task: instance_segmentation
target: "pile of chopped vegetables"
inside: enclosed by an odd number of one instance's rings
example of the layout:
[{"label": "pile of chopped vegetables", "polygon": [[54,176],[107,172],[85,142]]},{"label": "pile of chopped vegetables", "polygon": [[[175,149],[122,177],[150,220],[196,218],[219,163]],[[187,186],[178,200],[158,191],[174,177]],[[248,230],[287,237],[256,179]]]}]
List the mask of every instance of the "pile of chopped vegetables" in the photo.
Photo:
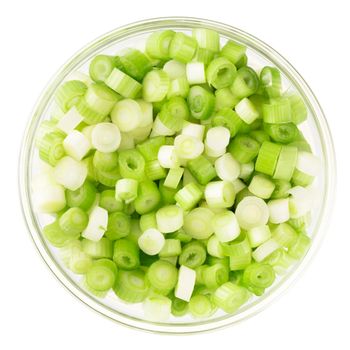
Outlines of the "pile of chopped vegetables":
[{"label": "pile of chopped vegetables", "polygon": [[260,296],[274,283],[276,276],[285,272],[306,254],[311,242],[307,234],[313,200],[311,184],[320,170],[320,161],[313,154],[299,127],[307,118],[307,108],[299,95],[283,91],[282,78],[278,68],[267,66],[257,72],[250,67],[246,47],[237,42],[220,40],[219,34],[211,29],[195,28],[191,35],[170,30],[153,32],[146,40],[144,53],[131,47],[115,56],[99,54],[90,61],[89,75],[76,72],[75,79],[66,81],[56,91],[52,118],[42,122],[37,133],[36,144],[40,159],[50,165],[33,179],[33,196],[37,212],[51,214],[53,222],[43,227],[43,235],[53,246],[59,248],[63,262],[69,270],[82,276],[82,283],[91,294],[103,298],[109,291],[127,303],[143,303],[145,318],[163,323],[172,315],[178,317],[188,313],[196,318],[208,318],[219,308],[233,314],[254,295]]}]

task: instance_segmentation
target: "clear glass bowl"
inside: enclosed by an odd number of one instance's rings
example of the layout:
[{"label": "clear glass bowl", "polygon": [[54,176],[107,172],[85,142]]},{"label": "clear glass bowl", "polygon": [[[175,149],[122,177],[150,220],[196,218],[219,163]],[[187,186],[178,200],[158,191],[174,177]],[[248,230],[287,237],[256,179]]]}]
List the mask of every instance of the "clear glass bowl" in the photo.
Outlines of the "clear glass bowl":
[{"label": "clear glass bowl", "polygon": [[[306,83],[293,67],[273,49],[253,36],[231,26],[203,19],[176,17],[153,19],[136,23],[117,29],[99,38],[84,48],[70,59],[55,75],[41,96],[31,116],[24,138],[20,161],[20,189],[24,215],[31,235],[39,252],[48,266],[62,284],[80,300],[98,312],[122,324],[145,330],[169,333],[190,333],[211,330],[233,324],[258,313],[285,291],[305,269],[316,252],[325,233],[332,206],[335,187],[335,156],[331,137],[325,117],[314,95]],[[167,323],[156,323],[145,320],[140,306],[125,304],[117,300],[112,294],[103,299],[98,299],[91,295],[80,286],[78,278],[63,267],[57,254],[57,250],[46,243],[41,232],[47,218],[43,215],[37,215],[33,209],[31,189],[31,182],[37,170],[37,153],[34,148],[35,135],[40,122],[48,117],[56,88],[65,80],[70,78],[73,72],[86,70],[92,57],[100,53],[112,54],[125,47],[136,47],[143,48],[144,39],[153,31],[168,29],[187,32],[198,27],[214,29],[219,32],[223,41],[230,39],[243,43],[248,47],[249,64],[257,69],[265,65],[275,66],[282,72],[284,87],[298,91],[304,100],[309,110],[309,118],[302,128],[312,146],[314,153],[319,156],[323,163],[323,169],[315,184],[319,196],[312,213],[313,218],[309,233],[312,238],[312,246],[304,259],[297,264],[285,275],[277,280],[273,286],[261,297],[253,299],[232,316],[219,311],[208,320],[195,320],[189,317],[172,319]]]}]

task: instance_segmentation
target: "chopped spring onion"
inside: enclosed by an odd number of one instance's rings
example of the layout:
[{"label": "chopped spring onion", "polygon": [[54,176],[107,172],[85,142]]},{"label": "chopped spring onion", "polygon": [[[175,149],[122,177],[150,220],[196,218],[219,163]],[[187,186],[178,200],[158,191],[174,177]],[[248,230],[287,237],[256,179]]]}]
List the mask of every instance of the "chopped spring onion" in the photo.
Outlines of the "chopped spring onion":
[{"label": "chopped spring onion", "polygon": [[118,127],[121,132],[129,132],[136,129],[140,124],[143,117],[142,111],[140,105],[135,101],[131,99],[125,99],[116,103],[111,113],[111,118],[113,123]]},{"label": "chopped spring onion", "polygon": [[212,226],[212,221],[214,214],[210,209],[206,208],[199,207],[194,209],[187,214],[184,219],[184,229],[187,234],[196,239],[207,239],[213,234],[214,230]]},{"label": "chopped spring onion", "polygon": [[116,151],[119,147],[121,140],[121,135],[119,130],[117,126],[111,123],[98,123],[94,128],[92,132],[91,137],[92,144],[98,151],[107,153]]},{"label": "chopped spring onion", "polygon": [[193,118],[201,120],[205,120],[209,118],[213,112],[215,107],[215,97],[212,93],[200,86],[192,86],[189,91],[187,99],[190,111]]},{"label": "chopped spring onion", "polygon": [[[107,231],[105,232],[105,236],[111,240],[116,240],[128,236],[131,230],[131,221],[130,216],[122,212],[114,212],[109,214],[108,219]],[[101,206],[101,201],[100,204]]]},{"label": "chopped spring onion", "polygon": [[89,219],[88,224],[84,231],[81,233],[82,237],[86,238],[93,241],[99,241],[102,237],[107,229],[108,219],[108,211],[98,206],[95,206],[89,215]]},{"label": "chopped spring onion", "polygon": [[190,85],[200,84],[204,84],[206,81],[205,68],[204,63],[200,62],[188,62],[186,66],[186,74],[187,80]]},{"label": "chopped spring onion", "polygon": [[279,199],[275,199],[271,200],[268,202],[269,214],[269,221],[274,224],[279,224],[288,221],[290,216],[289,209],[289,199],[287,198],[281,198]]},{"label": "chopped spring onion", "polygon": [[133,270],[139,267],[140,263],[139,256],[139,249],[136,243],[132,241],[125,238],[115,240],[114,247],[113,260],[119,268],[126,270]]},{"label": "chopped spring onion", "polygon": [[238,221],[241,228],[248,230],[254,227],[263,225],[267,223],[269,218],[269,210],[267,204],[260,198],[254,196],[250,196],[243,199],[238,205],[236,209],[236,216]]},{"label": "chopped spring onion", "polygon": [[262,66],[260,61],[250,59],[250,51],[240,42],[228,41],[214,30],[197,27],[190,31],[154,31],[135,47],[127,47],[119,52],[102,52],[85,64],[82,71],[72,72],[57,90],[47,118],[37,129],[35,144],[38,150],[33,160],[39,162],[40,168],[32,174],[32,198],[37,212],[44,213],[43,237],[53,246],[59,249],[64,267],[81,276],[83,287],[96,298],[109,297],[111,288],[118,298],[127,303],[143,303],[144,317],[153,322],[167,322],[172,315],[178,317],[209,318],[220,308],[229,313],[236,312],[253,294],[260,296],[274,283],[275,274],[282,275],[307,253],[312,241],[308,234],[313,206],[318,200],[315,186],[322,162],[313,153],[303,124],[308,118],[308,105],[292,86],[286,92],[281,73],[277,67]]},{"label": "chopped spring onion", "polygon": [[186,266],[182,265],[179,269],[177,285],[176,284],[174,295],[179,299],[189,302],[191,298],[195,284],[196,278],[196,271]]},{"label": "chopped spring onion", "polygon": [[235,198],[235,194],[233,186],[231,182],[227,181],[215,181],[210,183],[206,185],[204,195],[209,208],[228,208],[233,206]]},{"label": "chopped spring onion", "polygon": [[229,87],[232,83],[236,75],[236,68],[227,58],[223,57],[218,57],[210,62],[207,68],[206,75],[208,84],[212,86],[216,89],[220,89],[222,88]]},{"label": "chopped spring onion", "polygon": [[174,59],[185,63],[191,61],[195,53],[197,48],[197,44],[196,40],[189,36],[183,33],[179,32],[177,32],[172,39],[170,44],[169,51],[169,56]]},{"label": "chopped spring onion", "polygon": [[253,177],[248,187],[248,190],[254,195],[263,199],[267,199],[270,198],[275,188],[275,185],[273,181],[272,181],[267,177],[263,175],[258,174]]}]

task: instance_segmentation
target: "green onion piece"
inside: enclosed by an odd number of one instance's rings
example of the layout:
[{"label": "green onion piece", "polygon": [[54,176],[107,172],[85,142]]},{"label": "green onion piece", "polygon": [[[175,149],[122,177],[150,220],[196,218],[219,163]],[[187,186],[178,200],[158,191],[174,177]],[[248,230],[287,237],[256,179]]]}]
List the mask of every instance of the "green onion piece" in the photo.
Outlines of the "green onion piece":
[{"label": "green onion piece", "polygon": [[142,302],[147,296],[149,289],[149,282],[145,277],[145,273],[139,269],[134,270],[130,271],[119,270],[118,273],[115,285],[113,289],[116,295],[121,299],[127,302],[133,303]]},{"label": "green onion piece", "polygon": [[215,264],[206,268],[203,274],[203,277],[204,283],[208,289],[213,290],[217,289],[220,286],[228,281],[229,277],[229,269],[225,266],[221,264]]},{"label": "green onion piece", "polygon": [[235,65],[244,58],[246,50],[246,47],[243,45],[233,41],[228,41],[222,48],[220,54],[222,56],[226,58],[230,61]]},{"label": "green onion piece", "polygon": [[261,70],[260,75],[260,81],[261,87],[269,98],[275,98],[280,96],[281,94],[282,86],[282,82],[280,72],[277,68],[273,67],[266,66]]},{"label": "green onion piece", "polygon": [[297,232],[287,223],[281,223],[273,230],[272,235],[273,240],[277,242],[281,247],[289,248],[295,244],[297,240],[298,236]]},{"label": "green onion piece", "polygon": [[159,257],[162,258],[174,257],[180,255],[181,253],[182,247],[181,249],[181,244],[180,240],[176,239],[166,239],[164,244],[160,252],[159,253]]},{"label": "green onion piece", "polygon": [[78,161],[82,160],[87,153],[88,153],[91,148],[91,144],[89,139],[82,133],[76,130],[74,130],[66,136],[63,142],[63,146],[66,153],[68,155]]},{"label": "green onion piece", "polygon": [[179,158],[175,150],[175,146],[173,145],[165,145],[160,147],[158,154],[158,160],[160,164],[163,168],[169,168],[167,169],[174,168],[178,168],[180,164]]},{"label": "green onion piece", "polygon": [[311,152],[311,146],[305,141],[301,140],[299,141],[295,141],[289,144],[289,146],[294,147],[295,147],[299,150],[297,151],[302,151]]},{"label": "green onion piece", "polygon": [[[244,189],[246,188],[246,186],[245,184],[242,180],[238,179],[237,179],[232,182],[234,189],[234,190],[236,194],[237,195]],[[236,195],[236,199],[237,197]],[[236,200],[235,201],[236,203]]]},{"label": "green onion piece", "polygon": [[229,257],[229,266],[231,271],[243,269],[251,263],[252,252],[251,249],[248,238],[246,234],[242,233],[237,239],[230,243],[222,243],[223,251],[224,255]]},{"label": "green onion piece", "polygon": [[230,153],[226,153],[219,158],[215,160],[215,169],[218,176],[221,180],[228,181],[232,182],[237,179],[240,173],[240,164],[234,159]]},{"label": "green onion piece", "polygon": [[93,262],[92,267],[88,271],[86,275],[86,282],[91,288],[100,292],[106,291],[113,287],[115,283],[116,278],[117,274],[117,268],[113,261],[106,259],[100,259]]},{"label": "green onion piece", "polygon": [[247,231],[247,236],[249,240],[250,245],[253,249],[259,246],[271,238],[271,233],[270,229],[268,225],[264,225],[260,226],[257,226],[252,228]]},{"label": "green onion piece", "polygon": [[141,180],[144,178],[145,166],[145,161],[139,151],[135,149],[130,150],[125,150],[120,152],[118,161],[120,174],[124,178],[128,178],[132,179]]},{"label": "green onion piece", "polygon": [[290,182],[283,180],[275,180],[274,183],[275,183],[275,187],[274,191],[271,196],[272,199],[286,198],[289,194],[288,192],[291,187],[291,186]]},{"label": "green onion piece", "polygon": [[269,216],[269,212],[268,207],[264,200],[255,196],[249,196],[241,200],[237,206],[235,213],[238,221],[241,228],[248,230],[254,227],[263,225],[267,223]]},{"label": "green onion piece", "polygon": [[97,191],[95,186],[90,182],[89,181],[85,181],[81,187],[80,186],[76,191],[66,190],[66,195],[67,205],[70,207],[78,207],[85,211],[89,209],[91,207],[95,200]]},{"label": "green onion piece", "polygon": [[239,135],[235,137],[228,147],[228,151],[230,152],[234,159],[235,159],[241,163],[247,163],[251,161],[258,155],[260,146],[258,142],[246,135]]},{"label": "green onion piece", "polygon": [[114,169],[106,171],[101,170],[99,169],[95,169],[96,174],[96,178],[98,182],[99,182],[103,185],[109,187],[114,187],[119,179],[121,179],[121,176],[118,168],[114,168]]},{"label": "green onion piece", "polygon": [[256,73],[252,68],[248,67],[241,67],[237,72],[232,83],[231,88],[233,95],[241,99],[249,96],[255,93],[259,86],[259,79]]},{"label": "green onion piece", "polygon": [[172,301],[169,298],[162,295],[150,295],[144,300],[143,305],[143,309],[146,319],[156,322],[166,322],[171,314],[171,305]]},{"label": "green onion piece", "polygon": [[263,199],[267,199],[270,198],[275,188],[275,185],[273,181],[272,181],[267,177],[263,175],[258,174],[253,177],[250,183],[248,188],[250,192],[254,194],[254,195]]},{"label": "green onion piece", "polygon": [[264,103],[262,106],[262,113],[264,122],[267,123],[275,124],[288,123],[292,121],[292,117],[291,106],[290,102],[288,98],[284,98],[280,97],[282,98],[271,99],[269,103]]},{"label": "green onion piece", "polygon": [[116,66],[117,64],[116,58],[114,56],[102,55],[96,55],[91,61],[89,68],[89,74],[92,80],[96,82],[104,82],[108,77]]},{"label": "green onion piece", "polygon": [[169,99],[176,96],[187,98],[189,91],[190,87],[186,77],[180,77],[170,81],[169,87],[168,89],[167,98]]},{"label": "green onion piece", "polygon": [[176,239],[180,241],[182,243],[187,243],[191,241],[192,239],[192,237],[186,233],[183,229],[182,227],[181,229],[173,233],[168,234],[167,237],[171,239]]},{"label": "green onion piece", "polygon": [[77,207],[75,207],[68,209],[59,219],[59,224],[62,230],[68,235],[76,236],[76,235],[81,233],[86,227],[88,224],[88,215],[81,209]]},{"label": "green onion piece", "polygon": [[299,260],[303,258],[306,254],[311,244],[311,238],[306,235],[302,233],[300,233],[296,241],[288,250],[288,254],[293,258]]},{"label": "green onion piece", "polygon": [[186,65],[186,75],[189,85],[202,84],[204,84],[206,81],[205,66],[203,62],[188,62]]},{"label": "green onion piece", "polygon": [[179,206],[183,208],[183,210],[187,211],[193,209],[203,197],[203,191],[195,184],[197,183],[192,182],[183,187],[183,188],[176,193],[175,198],[176,201]]},{"label": "green onion piece", "polygon": [[228,210],[224,210],[224,211],[217,213],[212,220],[212,225],[216,236],[220,242],[228,242],[233,240],[239,236],[240,232],[240,228],[237,220],[234,213]]},{"label": "green onion piece", "polygon": [[169,60],[164,64],[163,69],[168,75],[170,80],[174,80],[180,78],[186,77],[186,66],[184,63],[174,60]]},{"label": "green onion piece", "polygon": [[237,285],[231,282],[226,282],[217,289],[216,290],[213,295],[213,302],[219,307],[228,313],[233,313],[239,309],[243,304],[247,302],[250,296],[248,290],[245,288]]},{"label": "green onion piece", "polygon": [[126,204],[130,203],[136,199],[138,194],[138,185],[139,185],[137,180],[126,178],[124,178],[117,181],[115,188],[116,199],[125,202]]},{"label": "green onion piece", "polygon": [[107,231],[105,232],[105,236],[111,240],[115,240],[128,236],[131,230],[131,221],[130,216],[124,213],[120,212],[114,212],[109,214],[108,221]]},{"label": "green onion piece", "polygon": [[251,124],[255,121],[256,121],[259,116],[259,113],[252,102],[247,98],[243,98],[235,107],[236,112],[239,117],[246,123],[250,125]]},{"label": "green onion piece", "polygon": [[206,258],[206,250],[204,246],[201,242],[197,241],[193,241],[188,243],[183,246],[182,251],[179,257],[179,264],[182,265],[186,266],[193,269],[203,264]]},{"label": "green onion piece", "polygon": [[105,190],[100,193],[100,196],[99,205],[110,213],[121,211],[123,210],[124,206],[123,202],[116,199],[115,192],[115,190]]},{"label": "green onion piece", "polygon": [[70,241],[75,238],[75,239],[79,237],[79,234],[74,237],[71,236],[73,235],[67,235],[61,228],[59,224],[58,220],[57,220],[52,223],[47,225],[43,228],[43,234],[44,236],[53,246],[58,247],[62,247],[65,245]]},{"label": "green onion piece", "polygon": [[178,96],[170,98],[168,102],[163,105],[161,111],[158,116],[159,119],[165,127],[173,131],[177,132],[182,129],[184,120],[189,119],[189,110],[186,102],[183,97]]},{"label": "green onion piece", "polygon": [[152,264],[149,268],[147,272],[147,276],[150,283],[156,290],[161,291],[170,291],[176,286],[178,275],[178,271],[176,267],[170,263],[166,261],[162,260],[158,260]]},{"label": "green onion piece", "polygon": [[62,248],[60,252],[65,251],[66,254],[68,250],[68,258],[67,265],[69,269],[73,272],[77,274],[86,274],[89,269],[91,268],[92,264],[92,258],[84,252],[82,251],[81,242],[77,240],[78,241],[72,241]]},{"label": "green onion piece", "polygon": [[99,151],[107,153],[116,151],[119,147],[121,140],[121,135],[119,130],[117,126],[113,124],[108,122],[109,123],[100,123],[96,125],[92,131],[91,136],[91,142],[94,148]]},{"label": "green onion piece", "polygon": [[238,132],[242,124],[242,120],[241,119],[236,112],[229,108],[225,108],[220,110],[215,113],[211,120],[213,126],[222,126],[226,128],[230,131],[230,134],[231,138],[235,136]]},{"label": "green onion piece", "polygon": [[186,135],[178,135],[175,139],[174,141],[175,151],[178,157],[184,160],[194,159],[198,157],[203,153],[204,149],[204,145],[201,140],[195,137]]},{"label": "green onion piece", "polygon": [[147,56],[138,50],[130,48],[124,50],[122,55],[119,58],[122,65],[125,73],[133,78],[138,81],[142,81],[147,72],[151,70],[152,66],[151,62]]},{"label": "green onion piece", "polygon": [[178,186],[181,180],[184,170],[183,168],[173,168],[175,169],[170,169],[166,177],[164,182],[164,186],[174,189],[176,189]]},{"label": "green onion piece", "polygon": [[188,305],[188,309],[191,315],[195,318],[204,318],[208,317],[214,313],[215,309],[215,308],[209,296],[205,295],[195,295],[191,297],[191,298]]},{"label": "green onion piece", "polygon": [[176,203],[175,196],[180,186],[178,188],[174,189],[164,186],[164,180],[161,180],[159,183],[159,190],[161,194],[162,202],[163,203],[168,205],[170,204],[174,204]]},{"label": "green onion piece", "polygon": [[128,132],[135,131],[141,124],[143,117],[143,113],[139,103],[137,101],[130,99],[125,99],[116,103],[111,113],[111,118],[113,123],[118,127],[121,132]]},{"label": "green onion piece", "polygon": [[48,133],[40,140],[38,140],[39,155],[42,160],[53,166],[57,165],[59,161],[63,158],[65,154],[65,150],[63,144],[65,137],[63,133],[59,132],[54,132]]},{"label": "green onion piece", "polygon": [[[91,108],[83,97],[77,103],[74,109],[77,111],[79,116],[84,118],[83,119],[84,123],[85,123],[89,125],[94,125],[101,122],[105,121],[106,117],[106,115],[98,112]],[[62,118],[58,125],[59,125],[63,122],[63,118]],[[70,113],[71,109],[68,113]]]},{"label": "green onion piece", "polygon": [[96,169],[104,171],[107,171],[112,170],[116,168],[118,164],[118,156],[117,152],[107,152],[109,153],[97,151],[94,153],[93,160],[93,165]]},{"label": "green onion piece", "polygon": [[268,135],[272,138],[273,141],[280,143],[287,144],[292,142],[295,141],[299,133],[299,131],[295,124],[291,123],[285,123],[283,124],[266,124],[264,125],[264,129]]},{"label": "green onion piece", "polygon": [[175,32],[171,30],[167,30],[163,31],[157,31],[153,33],[147,38],[146,45],[146,51],[147,55],[153,58],[164,60],[168,60],[170,57],[169,50],[170,44],[175,34]]},{"label": "green onion piece", "polygon": [[88,239],[83,239],[81,242],[81,248],[83,252],[89,256],[94,259],[103,259],[101,258],[111,259],[113,255],[113,244],[108,238],[104,237],[102,237],[99,241],[95,242]]},{"label": "green onion piece", "polygon": [[192,295],[195,284],[196,276],[196,271],[184,265],[182,265],[179,270],[178,279],[177,286],[176,284],[174,295],[175,293],[175,297],[188,302],[190,299]]},{"label": "green onion piece", "polygon": [[207,208],[200,207],[194,209],[187,214],[184,219],[184,229],[187,234],[196,239],[207,239],[213,234],[214,230],[212,226],[212,220],[215,214],[211,210]]},{"label": "green onion piece", "polygon": [[292,118],[292,122],[295,124],[299,124],[303,122],[307,119],[308,111],[306,106],[303,100],[299,95],[295,94],[290,94],[286,96],[289,100],[291,108]]},{"label": "green onion piece", "polygon": [[276,274],[281,275],[282,275],[289,269],[292,264],[295,264],[296,260],[289,255],[283,248],[281,248],[270,255],[264,262],[265,262],[272,266]]},{"label": "green onion piece", "polygon": [[188,309],[188,302],[185,301],[175,297],[172,297],[171,312],[173,316],[178,317],[184,316],[187,313]]},{"label": "green onion piece", "polygon": [[165,145],[165,137],[163,136],[158,136],[149,139],[137,145],[137,150],[141,153],[145,160],[150,161],[157,160],[158,152],[161,146]]},{"label": "green onion piece", "polygon": [[236,67],[225,57],[218,57],[210,62],[208,66],[206,71],[207,79],[208,84],[216,89],[219,89],[231,86],[234,80],[237,73]]},{"label": "green onion piece", "polygon": [[277,250],[281,248],[279,244],[271,238],[272,239],[270,239],[266,241],[258,247],[256,248],[252,254],[252,256],[256,262],[261,262],[264,260]]},{"label": "green onion piece", "polygon": [[223,109],[228,109],[230,110],[235,107],[238,102],[239,102],[239,98],[233,95],[229,87],[218,89],[215,92],[215,98],[216,96],[215,105],[215,110],[219,111]]},{"label": "green onion piece", "polygon": [[161,166],[158,160],[153,160],[151,161],[147,161],[145,165],[145,174],[149,179],[154,181],[157,180],[163,179],[165,178],[167,174],[165,169]]},{"label": "green onion piece", "polygon": [[226,148],[228,145],[230,141],[230,130],[222,126],[211,127],[207,132],[205,142],[205,146],[206,154],[210,157],[215,157],[221,156],[226,152]]},{"label": "green onion piece", "polygon": [[294,175],[295,171],[295,167],[297,163],[298,153],[298,152],[297,148],[288,146],[282,146],[273,177],[275,179],[287,181],[290,181]]},{"label": "green onion piece", "polygon": [[139,254],[139,249],[137,245],[133,241],[123,238],[115,241],[114,246],[113,260],[119,268],[126,270],[133,270],[139,267],[140,263]]},{"label": "green onion piece", "polygon": [[269,212],[269,221],[274,224],[277,224],[282,223],[288,221],[290,217],[289,208],[289,199],[287,198],[280,198],[278,199],[271,200],[268,202]]},{"label": "green onion piece", "polygon": [[139,184],[138,197],[136,198],[134,203],[136,212],[141,215],[151,212],[157,208],[161,200],[161,195],[156,184],[151,181],[144,181]]},{"label": "green onion piece", "polygon": [[114,91],[105,85],[98,83],[92,83],[88,88],[84,97],[86,102],[89,107],[98,113],[108,115],[111,111],[117,101],[122,98]]},{"label": "green onion piece", "polygon": [[292,176],[292,182],[294,186],[301,186],[305,187],[311,185],[314,180],[314,176],[309,175],[297,169],[295,169]]},{"label": "green onion piece", "polygon": [[142,233],[143,232],[150,228],[157,228],[157,226],[155,212],[149,212],[151,213],[144,214],[140,216],[140,222],[139,222]]},{"label": "green onion piece", "polygon": [[218,52],[220,49],[220,40],[219,35],[216,31],[208,29],[202,28],[194,28],[192,32],[192,36],[196,39],[199,48],[201,48],[209,50],[214,52]]},{"label": "green onion piece", "polygon": [[223,258],[224,257],[223,250],[222,246],[219,240],[216,235],[212,235],[208,240],[207,245],[207,250],[208,254],[214,257],[221,258]]},{"label": "green onion piece", "polygon": [[188,169],[195,178],[201,185],[205,185],[207,184],[216,177],[216,173],[215,169],[208,159],[207,160],[204,156],[200,156],[197,158],[189,161],[187,164]]},{"label": "green onion piece", "polygon": [[215,108],[215,96],[209,91],[200,86],[192,86],[189,91],[188,97],[187,98],[188,104],[191,114],[193,118],[201,120],[205,120],[209,118],[212,114]]},{"label": "green onion piece", "polygon": [[266,288],[272,285],[275,279],[275,273],[273,269],[269,264],[263,263],[256,263],[250,265],[244,270],[242,280],[242,285],[255,294],[259,296],[263,294]]},{"label": "green onion piece", "polygon": [[117,68],[114,68],[110,74],[105,80],[105,84],[115,91],[121,95],[126,98],[135,98],[141,90],[142,85],[135,80],[134,79]]},{"label": "green onion piece", "polygon": [[183,215],[183,209],[177,206],[173,205],[168,205],[170,206],[165,206],[158,210],[156,214],[157,226],[160,232],[164,233],[168,233],[176,231],[182,227],[184,222]]},{"label": "green onion piece", "polygon": [[227,181],[215,181],[209,183],[206,185],[204,195],[209,208],[228,208],[233,206],[235,198],[235,194],[233,186],[231,182]]},{"label": "green onion piece", "polygon": [[163,247],[165,242],[165,240],[163,234],[156,229],[154,228],[150,228],[145,231],[141,235],[138,240],[138,244],[141,250],[145,253],[149,255],[155,255],[159,253]]},{"label": "green onion piece", "polygon": [[87,89],[86,84],[81,81],[77,80],[71,80],[62,84],[56,91],[55,96],[55,100],[60,109],[65,113],[72,107],[77,104],[77,103],[84,95]]},{"label": "green onion piece", "polygon": [[271,142],[265,142],[261,145],[255,165],[255,170],[264,174],[272,176],[275,172],[275,171],[278,161],[282,147],[281,145],[275,144]]},{"label": "green onion piece", "polygon": [[162,101],[166,97],[169,87],[170,80],[166,72],[162,70],[152,70],[146,74],[143,80],[143,84],[142,91],[143,99],[148,102],[153,102]]},{"label": "green onion piece", "polygon": [[215,56],[215,52],[214,52],[210,50],[198,47],[194,56],[193,61],[198,62],[200,62],[206,65],[207,65],[212,61]]},{"label": "green onion piece", "polygon": [[185,34],[180,32],[176,32],[171,41],[169,49],[169,53],[170,57],[184,63],[190,62],[195,53],[197,48],[197,44],[196,40]]}]

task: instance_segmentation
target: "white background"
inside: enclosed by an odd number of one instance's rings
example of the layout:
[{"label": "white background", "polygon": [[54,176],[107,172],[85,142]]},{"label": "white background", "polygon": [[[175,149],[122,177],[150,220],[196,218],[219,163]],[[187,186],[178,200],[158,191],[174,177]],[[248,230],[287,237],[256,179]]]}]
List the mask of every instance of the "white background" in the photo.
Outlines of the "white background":
[{"label": "white background", "polygon": [[[349,12],[344,5],[349,1],[270,1],[266,0],[232,1],[214,0],[139,1],[23,0],[2,0],[0,6],[0,159],[1,163],[0,232],[0,349],[104,349],[120,348],[185,349],[194,348],[207,349],[222,347],[237,349],[305,349],[309,347],[321,349],[349,349],[350,274],[349,259],[350,240],[349,223],[349,160],[350,140],[349,39],[350,27]],[[176,15],[196,16],[220,21],[241,28],[268,43],[290,61],[307,81],[320,101],[328,118],[335,143],[338,162],[338,191],[333,218],[328,234],[318,255],[297,283],[280,299],[261,314],[236,326],[206,334],[191,336],[162,336],[135,331],[118,325],[98,315],[86,307],[65,290],[46,267],[33,245],[26,230],[20,209],[17,191],[17,166],[19,149],[23,131],[34,103],[51,76],[73,53],[101,34],[121,25],[151,17]]]}]

